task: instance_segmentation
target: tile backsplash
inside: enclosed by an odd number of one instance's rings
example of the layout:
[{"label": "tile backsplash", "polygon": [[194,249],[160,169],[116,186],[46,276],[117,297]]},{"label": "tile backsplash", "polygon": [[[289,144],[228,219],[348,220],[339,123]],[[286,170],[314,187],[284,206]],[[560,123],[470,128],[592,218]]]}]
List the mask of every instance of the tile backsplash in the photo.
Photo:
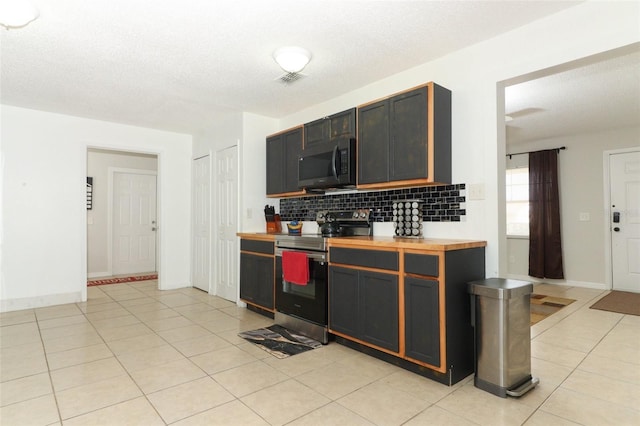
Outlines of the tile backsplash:
[{"label": "tile backsplash", "polygon": [[320,210],[345,210],[363,208],[371,209],[372,220],[376,222],[392,222],[392,202],[399,200],[406,200],[419,199],[424,201],[423,210],[423,222],[459,222],[466,213],[465,208],[465,184],[450,184],[452,185],[431,186],[363,192],[318,195],[293,198],[280,198],[279,208],[280,216],[283,221],[299,220],[304,221],[315,221],[316,212]]}]

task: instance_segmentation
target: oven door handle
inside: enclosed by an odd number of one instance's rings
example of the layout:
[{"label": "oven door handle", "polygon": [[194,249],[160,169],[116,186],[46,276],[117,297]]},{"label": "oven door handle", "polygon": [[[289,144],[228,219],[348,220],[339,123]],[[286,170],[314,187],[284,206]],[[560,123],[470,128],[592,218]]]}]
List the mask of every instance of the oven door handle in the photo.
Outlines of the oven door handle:
[{"label": "oven door handle", "polygon": [[326,253],[322,252],[317,252],[302,250],[295,249],[295,250],[279,248],[276,248],[276,250],[275,254],[277,257],[281,257],[283,252],[285,251],[289,251],[301,253],[305,253],[310,259],[319,261],[324,262],[326,261]]}]

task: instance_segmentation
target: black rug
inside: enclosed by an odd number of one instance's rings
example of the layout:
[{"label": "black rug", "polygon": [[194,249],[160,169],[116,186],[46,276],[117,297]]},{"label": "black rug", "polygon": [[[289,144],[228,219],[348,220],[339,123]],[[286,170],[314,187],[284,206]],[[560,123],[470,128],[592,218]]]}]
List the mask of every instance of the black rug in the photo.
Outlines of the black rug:
[{"label": "black rug", "polygon": [[273,325],[269,327],[239,333],[238,336],[257,345],[264,350],[276,357],[281,359],[293,355],[311,350],[323,345],[319,342],[304,336],[294,333],[279,325]]}]

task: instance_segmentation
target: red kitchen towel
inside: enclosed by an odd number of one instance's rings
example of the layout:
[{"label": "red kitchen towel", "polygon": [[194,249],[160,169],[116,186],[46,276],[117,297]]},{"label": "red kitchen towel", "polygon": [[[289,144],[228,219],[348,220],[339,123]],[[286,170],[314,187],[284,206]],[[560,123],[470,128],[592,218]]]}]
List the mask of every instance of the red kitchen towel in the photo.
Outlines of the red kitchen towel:
[{"label": "red kitchen towel", "polygon": [[283,277],[285,281],[299,285],[307,285],[309,278],[308,258],[306,254],[299,252],[283,251],[282,256]]}]

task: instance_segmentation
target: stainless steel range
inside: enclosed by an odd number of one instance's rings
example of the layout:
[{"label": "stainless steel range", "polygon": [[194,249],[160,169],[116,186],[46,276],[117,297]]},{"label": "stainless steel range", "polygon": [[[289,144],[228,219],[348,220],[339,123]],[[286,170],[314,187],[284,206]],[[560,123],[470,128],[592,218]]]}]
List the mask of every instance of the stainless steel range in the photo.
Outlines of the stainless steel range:
[{"label": "stainless steel range", "polygon": [[276,311],[274,319],[276,323],[326,344],[328,340],[328,313],[327,309],[328,267],[328,257],[327,242],[328,238],[337,237],[368,236],[372,235],[372,225],[368,208],[343,211],[319,211],[315,217],[319,226],[318,234],[286,235],[278,235],[276,239],[276,286],[275,303]]}]

